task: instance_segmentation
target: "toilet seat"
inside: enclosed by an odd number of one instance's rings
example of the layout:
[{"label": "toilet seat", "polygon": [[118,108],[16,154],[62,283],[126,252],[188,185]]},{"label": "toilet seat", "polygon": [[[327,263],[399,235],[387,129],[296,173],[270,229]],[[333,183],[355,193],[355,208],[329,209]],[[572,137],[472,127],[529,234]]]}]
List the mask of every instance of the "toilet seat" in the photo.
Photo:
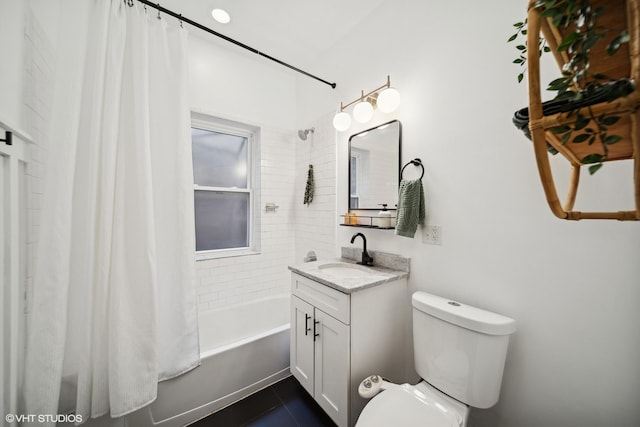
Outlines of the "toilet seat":
[{"label": "toilet seat", "polygon": [[415,386],[407,384],[397,385],[381,392],[370,401],[359,416],[356,427],[414,427],[418,425],[427,427],[465,427],[468,413],[467,406],[443,394],[423,381]]}]

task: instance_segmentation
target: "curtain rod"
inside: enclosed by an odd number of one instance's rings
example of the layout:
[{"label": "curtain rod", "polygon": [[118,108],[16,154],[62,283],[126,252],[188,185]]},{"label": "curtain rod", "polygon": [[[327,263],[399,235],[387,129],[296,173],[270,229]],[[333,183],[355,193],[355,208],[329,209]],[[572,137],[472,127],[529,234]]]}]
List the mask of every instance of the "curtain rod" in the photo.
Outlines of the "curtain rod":
[{"label": "curtain rod", "polygon": [[[153,3],[147,0],[138,0],[138,1],[159,11],[175,18],[182,22],[184,22],[204,31],[215,36],[223,39],[238,46],[286,67],[326,84],[334,88],[336,87],[336,83],[332,83],[280,60],[271,56],[243,43],[215,31],[205,26],[163,7],[158,3]],[[133,6],[133,0],[125,0],[126,4]]]}]

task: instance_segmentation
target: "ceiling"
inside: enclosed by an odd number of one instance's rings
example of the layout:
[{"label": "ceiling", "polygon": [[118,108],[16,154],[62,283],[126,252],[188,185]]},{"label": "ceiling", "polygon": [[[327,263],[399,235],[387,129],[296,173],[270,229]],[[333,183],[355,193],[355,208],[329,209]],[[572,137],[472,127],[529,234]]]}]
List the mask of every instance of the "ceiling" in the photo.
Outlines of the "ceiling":
[{"label": "ceiling", "polygon": [[[301,68],[313,63],[314,59],[321,57],[363,20],[385,0],[325,0],[319,1],[299,0],[160,0],[160,5],[262,52],[297,67]],[[231,22],[227,24],[219,24],[210,16],[213,8],[224,8],[231,16]],[[191,33],[207,37],[216,38],[199,30],[194,29]]]}]

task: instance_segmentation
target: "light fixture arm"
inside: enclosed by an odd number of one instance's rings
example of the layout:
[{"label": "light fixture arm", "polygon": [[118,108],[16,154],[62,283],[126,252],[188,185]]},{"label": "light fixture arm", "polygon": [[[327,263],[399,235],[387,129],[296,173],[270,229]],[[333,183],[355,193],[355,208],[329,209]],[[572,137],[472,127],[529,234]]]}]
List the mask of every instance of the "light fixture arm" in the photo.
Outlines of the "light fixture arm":
[{"label": "light fixture arm", "polygon": [[370,96],[384,88],[391,88],[390,77],[388,74],[387,78],[387,82],[381,86],[365,94],[363,90],[361,92],[361,97],[359,97],[345,105],[341,101],[341,107],[340,109],[341,113],[345,109],[354,104],[358,102],[363,101],[369,97]]}]

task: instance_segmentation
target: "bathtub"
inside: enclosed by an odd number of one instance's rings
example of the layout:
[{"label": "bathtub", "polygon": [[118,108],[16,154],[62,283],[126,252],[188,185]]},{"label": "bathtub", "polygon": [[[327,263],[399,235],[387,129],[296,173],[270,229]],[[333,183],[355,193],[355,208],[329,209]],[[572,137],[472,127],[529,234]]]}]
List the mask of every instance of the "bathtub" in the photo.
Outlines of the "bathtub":
[{"label": "bathtub", "polygon": [[204,313],[199,317],[201,360],[201,366],[179,377],[159,383],[157,399],[150,405],[128,416],[127,421],[128,426],[151,426],[174,427],[183,426],[221,409],[289,375],[289,326],[290,318],[289,295],[283,295]]}]

